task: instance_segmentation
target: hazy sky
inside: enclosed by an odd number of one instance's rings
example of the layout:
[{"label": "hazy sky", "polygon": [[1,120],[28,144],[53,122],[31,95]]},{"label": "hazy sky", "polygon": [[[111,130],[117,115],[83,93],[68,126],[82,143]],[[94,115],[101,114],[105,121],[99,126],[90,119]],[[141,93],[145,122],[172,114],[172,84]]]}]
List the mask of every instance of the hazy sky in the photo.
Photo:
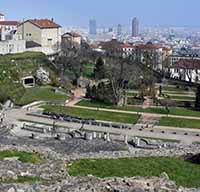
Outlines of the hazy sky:
[{"label": "hazy sky", "polygon": [[128,25],[133,17],[137,16],[144,27],[145,26],[200,26],[200,0],[0,0],[0,12],[6,13],[7,19],[17,19],[19,20],[31,18],[53,18],[60,24],[64,26],[87,26],[89,18],[96,18],[98,26],[114,26],[120,23],[124,25]]}]

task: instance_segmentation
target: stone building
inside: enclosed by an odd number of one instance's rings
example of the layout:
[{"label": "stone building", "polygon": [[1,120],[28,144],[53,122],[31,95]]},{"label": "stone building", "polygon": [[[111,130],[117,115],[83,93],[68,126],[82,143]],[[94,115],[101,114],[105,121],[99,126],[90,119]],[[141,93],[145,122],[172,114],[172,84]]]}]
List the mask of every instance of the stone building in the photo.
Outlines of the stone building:
[{"label": "stone building", "polygon": [[[30,20],[24,21],[23,23],[19,24],[17,31],[20,35],[21,34],[23,39],[27,42],[32,42],[34,45],[33,47],[29,46],[27,51],[40,51],[48,55],[54,54],[60,51],[60,47],[61,39],[60,30],[61,26],[57,24],[53,20],[43,19],[32,19]],[[36,46],[35,45],[38,44],[38,47]],[[30,46],[32,44],[30,43],[29,43]]]}]

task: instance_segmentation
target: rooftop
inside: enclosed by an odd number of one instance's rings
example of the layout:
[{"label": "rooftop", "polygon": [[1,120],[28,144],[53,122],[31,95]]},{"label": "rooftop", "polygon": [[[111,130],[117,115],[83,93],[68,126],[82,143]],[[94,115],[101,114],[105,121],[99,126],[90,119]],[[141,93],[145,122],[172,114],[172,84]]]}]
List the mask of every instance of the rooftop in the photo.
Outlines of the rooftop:
[{"label": "rooftop", "polygon": [[19,23],[18,21],[0,21],[0,25],[5,25],[9,26],[7,25],[12,25],[16,26],[20,24]]},{"label": "rooftop", "polygon": [[196,59],[181,59],[175,63],[173,67],[172,65],[172,68],[181,69],[200,69],[200,60]]},{"label": "rooftop", "polygon": [[61,26],[57,24],[52,20],[46,19],[30,19],[32,20],[28,20],[23,23],[28,22],[29,22],[33,24],[42,29],[47,28],[60,28]]},{"label": "rooftop", "polygon": [[68,32],[64,34],[63,33],[63,37],[65,35],[69,35],[76,38],[77,37],[81,37],[81,35],[79,33],[75,32]]},{"label": "rooftop", "polygon": [[136,48],[143,49],[158,49],[162,48],[162,46],[157,44],[140,44],[136,46]]}]

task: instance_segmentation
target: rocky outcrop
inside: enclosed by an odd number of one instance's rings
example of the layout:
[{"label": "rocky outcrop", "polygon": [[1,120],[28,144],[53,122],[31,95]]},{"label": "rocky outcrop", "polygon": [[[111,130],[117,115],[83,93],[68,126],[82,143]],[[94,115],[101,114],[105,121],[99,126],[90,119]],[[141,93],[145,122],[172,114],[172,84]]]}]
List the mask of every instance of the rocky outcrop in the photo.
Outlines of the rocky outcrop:
[{"label": "rocky outcrop", "polygon": [[66,179],[59,182],[55,182],[50,184],[43,184],[39,183],[35,184],[11,184],[13,185],[8,184],[0,185],[0,191],[3,192],[30,192],[28,191],[35,192],[148,192],[159,192],[163,191],[168,192],[189,192],[196,191],[193,189],[188,189],[181,187],[177,186],[174,182],[169,180],[167,175],[165,174],[160,177],[145,178],[141,177],[125,178],[116,178],[100,179],[93,177],[69,177]]}]

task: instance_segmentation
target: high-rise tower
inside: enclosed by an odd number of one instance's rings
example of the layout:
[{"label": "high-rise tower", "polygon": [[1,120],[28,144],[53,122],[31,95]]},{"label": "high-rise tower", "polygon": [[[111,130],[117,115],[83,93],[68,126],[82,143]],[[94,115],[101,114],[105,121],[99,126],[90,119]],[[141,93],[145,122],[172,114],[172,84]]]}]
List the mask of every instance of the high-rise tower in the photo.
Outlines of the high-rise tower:
[{"label": "high-rise tower", "polygon": [[92,35],[96,35],[97,31],[97,29],[95,28],[97,28],[96,24],[96,20],[94,19],[90,19],[89,24],[89,33]]},{"label": "high-rise tower", "polygon": [[117,29],[117,34],[119,37],[122,33],[122,25],[120,24],[118,24]]},{"label": "high-rise tower", "polygon": [[132,21],[132,37],[137,37],[139,34],[139,22],[138,18],[135,17]]}]

